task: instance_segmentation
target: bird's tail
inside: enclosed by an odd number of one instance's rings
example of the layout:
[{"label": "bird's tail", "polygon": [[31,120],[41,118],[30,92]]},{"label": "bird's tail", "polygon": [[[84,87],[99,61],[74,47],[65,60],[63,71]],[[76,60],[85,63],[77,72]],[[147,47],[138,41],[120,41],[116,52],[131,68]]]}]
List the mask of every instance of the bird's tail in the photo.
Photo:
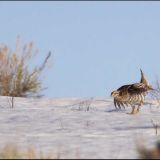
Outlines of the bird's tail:
[{"label": "bird's tail", "polygon": [[143,72],[140,68],[141,74],[141,78],[140,83],[142,83],[148,86],[150,86],[149,83],[145,77]]}]

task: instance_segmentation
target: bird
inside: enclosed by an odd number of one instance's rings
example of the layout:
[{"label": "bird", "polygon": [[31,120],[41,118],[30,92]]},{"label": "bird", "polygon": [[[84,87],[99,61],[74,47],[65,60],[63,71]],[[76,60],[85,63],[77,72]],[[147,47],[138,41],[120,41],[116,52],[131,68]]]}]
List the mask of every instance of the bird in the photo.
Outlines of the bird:
[{"label": "bird", "polygon": [[114,99],[114,105],[116,109],[121,109],[121,107],[125,108],[125,106],[130,106],[132,107],[132,111],[128,114],[135,114],[139,112],[142,105],[143,107],[144,103],[145,97],[147,95],[149,91],[154,90],[145,77],[143,72],[140,68],[141,76],[141,78],[139,83],[135,83],[121,86],[121,87],[116,90],[111,92],[111,95]]}]

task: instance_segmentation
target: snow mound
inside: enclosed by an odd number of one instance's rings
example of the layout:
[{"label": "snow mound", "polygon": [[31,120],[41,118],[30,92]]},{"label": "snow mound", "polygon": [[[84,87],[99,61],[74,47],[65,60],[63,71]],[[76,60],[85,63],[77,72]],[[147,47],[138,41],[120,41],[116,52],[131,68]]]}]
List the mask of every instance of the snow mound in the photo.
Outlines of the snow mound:
[{"label": "snow mound", "polygon": [[124,110],[116,110],[113,104],[113,99],[103,97],[101,98],[94,97],[88,98],[59,98],[55,99],[41,98],[14,98],[14,108],[11,107],[11,98],[7,97],[0,97],[0,146],[2,147],[6,144],[11,143],[15,143],[24,148],[30,146],[34,147],[38,150],[49,153],[59,154],[61,158],[114,158],[138,158],[136,147],[138,143],[144,143],[149,146],[153,146],[158,137],[155,132],[155,129],[151,121],[156,123],[160,123],[159,119],[160,109],[154,101],[148,100],[141,110],[139,114],[133,115],[126,114],[132,110],[129,107]]}]

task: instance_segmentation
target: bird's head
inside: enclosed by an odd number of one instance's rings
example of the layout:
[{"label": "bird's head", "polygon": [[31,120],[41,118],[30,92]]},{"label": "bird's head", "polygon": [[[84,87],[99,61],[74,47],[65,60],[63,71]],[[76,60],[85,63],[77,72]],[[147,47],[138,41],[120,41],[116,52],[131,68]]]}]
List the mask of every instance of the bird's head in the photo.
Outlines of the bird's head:
[{"label": "bird's head", "polygon": [[111,91],[111,96],[114,97],[120,96],[119,95],[119,91],[113,91],[112,93]]}]

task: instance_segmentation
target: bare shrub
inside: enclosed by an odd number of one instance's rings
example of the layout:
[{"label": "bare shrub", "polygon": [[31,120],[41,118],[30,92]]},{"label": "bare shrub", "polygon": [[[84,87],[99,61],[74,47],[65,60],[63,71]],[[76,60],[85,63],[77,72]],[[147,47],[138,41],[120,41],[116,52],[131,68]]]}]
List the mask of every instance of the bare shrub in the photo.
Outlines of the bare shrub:
[{"label": "bare shrub", "polygon": [[23,46],[21,46],[18,38],[15,51],[12,51],[8,46],[1,44],[0,47],[0,90],[0,94],[4,96],[20,97],[24,97],[38,95],[39,92],[43,90],[42,86],[42,82],[40,80],[40,76],[42,72],[46,66],[51,55],[50,51],[47,56],[45,58],[42,64],[38,67],[37,66],[32,69],[28,68],[30,67],[31,60],[36,56],[38,52],[34,50],[34,47],[32,42],[28,43]]}]

